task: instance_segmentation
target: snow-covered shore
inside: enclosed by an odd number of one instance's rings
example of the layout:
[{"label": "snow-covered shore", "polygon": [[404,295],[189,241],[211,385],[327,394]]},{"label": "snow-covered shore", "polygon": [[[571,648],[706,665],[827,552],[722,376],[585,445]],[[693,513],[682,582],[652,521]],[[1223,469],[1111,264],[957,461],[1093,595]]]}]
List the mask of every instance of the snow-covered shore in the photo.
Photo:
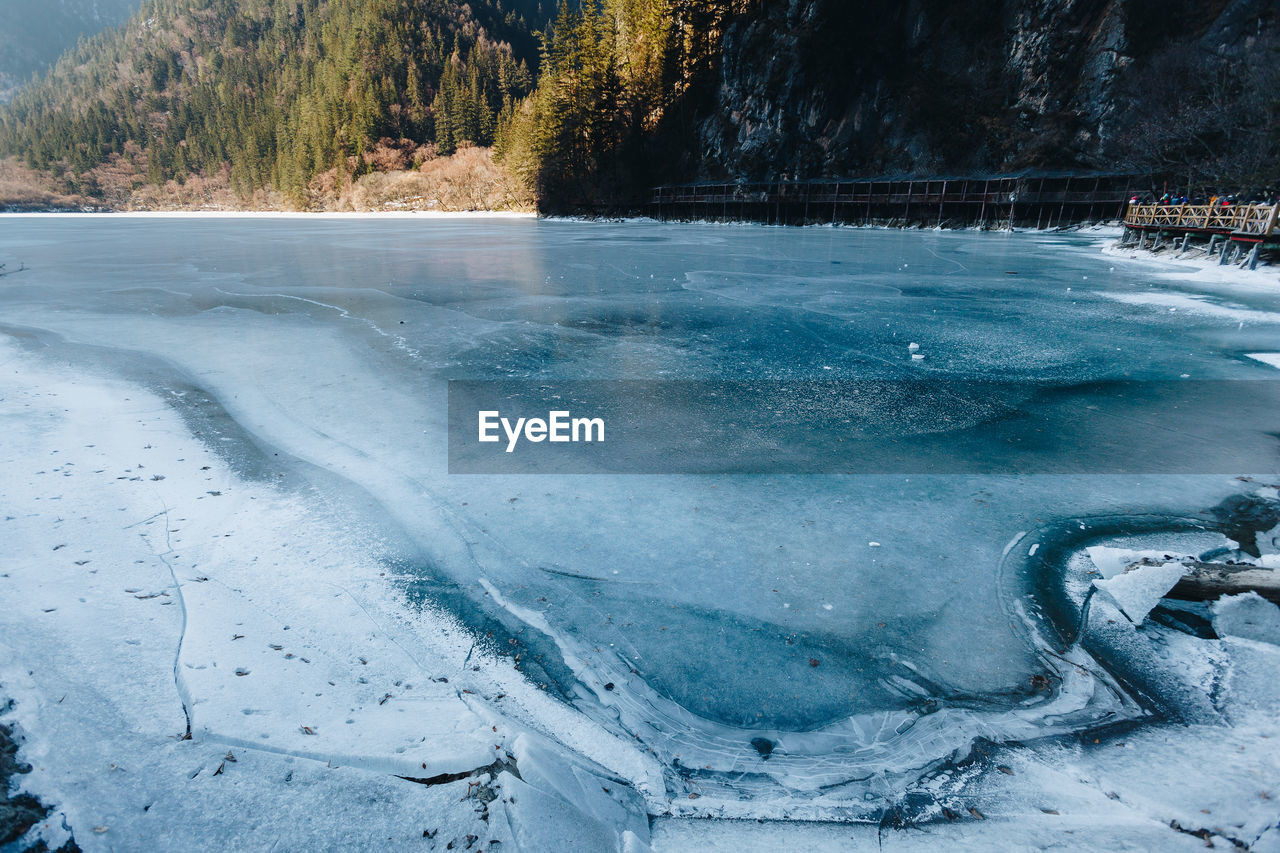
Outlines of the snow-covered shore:
[{"label": "snow-covered shore", "polygon": [[1165,280],[1212,285],[1234,285],[1246,287],[1268,286],[1274,289],[1280,285],[1280,269],[1264,263],[1252,270],[1240,264],[1221,264],[1218,256],[1208,257],[1203,245],[1190,247],[1184,252],[1178,251],[1169,243],[1167,249],[1157,252],[1119,244],[1119,230],[1098,244],[1103,254],[1116,260],[1149,266]]},{"label": "snow-covered shore", "polygon": [[[162,400],[142,388],[45,364],[0,339],[0,480],[3,484],[5,560],[0,577],[0,695],[15,703],[1,722],[17,734],[33,771],[19,782],[54,810],[32,834],[56,849],[72,833],[83,849],[329,849],[438,840],[488,850],[492,840],[530,849],[556,840],[556,810],[571,812],[579,836],[615,832],[568,806],[550,783],[537,788],[541,738],[467,701],[507,694],[520,705],[553,704],[447,615],[404,607],[376,556],[378,542],[345,540],[312,509],[269,485],[238,480]],[[525,758],[524,783],[506,770]],[[437,779],[425,786],[399,778]],[[618,814],[626,808],[602,795]]]}]

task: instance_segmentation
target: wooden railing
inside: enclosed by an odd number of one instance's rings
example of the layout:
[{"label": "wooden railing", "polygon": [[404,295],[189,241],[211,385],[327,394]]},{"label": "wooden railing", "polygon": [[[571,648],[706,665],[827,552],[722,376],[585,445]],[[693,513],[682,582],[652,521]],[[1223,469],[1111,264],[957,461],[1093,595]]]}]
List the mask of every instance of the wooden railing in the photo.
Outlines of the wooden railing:
[{"label": "wooden railing", "polygon": [[1165,228],[1183,230],[1240,234],[1247,236],[1270,237],[1275,233],[1280,205],[1255,204],[1226,206],[1216,205],[1184,205],[1130,204],[1125,215],[1125,225],[1144,228]]},{"label": "wooden railing", "polygon": [[1273,205],[1250,205],[1246,207],[1247,212],[1244,217],[1239,230],[1245,234],[1253,236],[1269,237],[1274,233],[1277,225],[1277,218],[1280,213],[1280,204]]}]

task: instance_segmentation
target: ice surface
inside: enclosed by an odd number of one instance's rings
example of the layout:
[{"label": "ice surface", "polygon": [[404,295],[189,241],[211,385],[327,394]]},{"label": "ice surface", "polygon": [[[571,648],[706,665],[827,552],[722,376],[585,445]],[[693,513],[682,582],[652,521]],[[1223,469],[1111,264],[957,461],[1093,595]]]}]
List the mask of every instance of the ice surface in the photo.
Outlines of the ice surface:
[{"label": "ice surface", "polygon": [[[964,752],[975,739],[1024,740],[1133,715],[1133,703],[1086,658],[1053,659],[1038,614],[1018,606],[1038,582],[1033,565],[1049,549],[1040,533],[1006,553],[1011,538],[1061,520],[1138,513],[1157,518],[1195,514],[1241,488],[1225,475],[448,476],[445,453],[447,379],[980,379],[1024,381],[1101,396],[1107,379],[1256,379],[1268,370],[1229,344],[1243,322],[1250,352],[1275,348],[1280,299],[1264,292],[1212,304],[1181,294],[1149,300],[1150,276],[1053,243],[1003,235],[593,224],[537,221],[5,219],[0,254],[28,266],[0,289],[3,330],[42,360],[143,384],[225,465],[227,482],[211,484],[199,509],[230,496],[226,484],[273,484],[292,504],[327,519],[327,535],[279,539],[292,550],[319,543],[298,566],[234,536],[217,547],[225,584],[183,588],[191,629],[179,668],[199,728],[303,755],[381,770],[473,768],[479,759],[473,718],[551,737],[642,795],[650,812],[759,816],[864,817],[926,768]],[[412,697],[382,686],[391,672],[416,667],[439,624],[414,624],[386,593],[474,628],[523,672],[455,691],[415,677]],[[353,649],[373,619],[389,655],[381,681],[351,682],[338,702],[328,682],[367,668]],[[1113,428],[1182,443],[1206,442],[1160,411]],[[225,621],[265,600],[288,603],[251,637]],[[401,718],[463,721],[433,735],[451,749],[433,752]],[[289,675],[296,688],[266,705],[248,704],[246,692]],[[272,587],[275,572],[292,585],[313,570],[317,577],[301,602]],[[1051,441],[1068,441],[1089,410],[1067,411]],[[209,541],[183,540],[177,554],[205,566]],[[1008,449],[963,435],[965,453],[997,457]],[[289,657],[296,635],[317,651],[304,665]],[[331,731],[354,727],[354,733],[329,752]],[[190,513],[198,492],[166,505]],[[448,661],[464,674],[468,643]],[[159,518],[145,531],[161,553]],[[894,430],[899,412],[885,411],[880,426]],[[929,357],[913,364],[909,343]],[[1067,290],[1088,274],[1089,290]],[[327,647],[330,622],[343,628]]]}]

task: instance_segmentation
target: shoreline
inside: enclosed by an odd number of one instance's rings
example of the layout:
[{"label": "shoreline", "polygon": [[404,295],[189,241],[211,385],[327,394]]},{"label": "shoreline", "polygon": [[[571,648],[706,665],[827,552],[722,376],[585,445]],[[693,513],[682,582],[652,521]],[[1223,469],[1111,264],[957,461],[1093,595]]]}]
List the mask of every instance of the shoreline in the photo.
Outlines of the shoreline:
[{"label": "shoreline", "polygon": [[1166,280],[1216,284],[1237,284],[1279,285],[1280,267],[1260,258],[1257,268],[1252,270],[1236,264],[1220,264],[1216,258],[1210,259],[1203,249],[1196,248],[1181,252],[1153,252],[1149,250],[1120,246],[1116,239],[1109,239],[1097,245],[1097,251],[1107,258],[1150,267],[1166,267],[1155,274]]},{"label": "shoreline", "polygon": [[119,211],[113,210],[91,211],[20,211],[0,212],[0,218],[81,218],[200,219],[341,219],[373,218],[378,219],[503,219],[522,220],[539,218],[535,212],[513,211],[318,211],[197,211],[176,209],[161,211]]},{"label": "shoreline", "polygon": [[[0,844],[16,843],[31,828],[47,818],[52,809],[33,796],[24,792],[19,778],[33,769],[17,756],[23,745],[23,738],[15,735],[11,726],[0,721]],[[0,714],[8,713],[12,708],[12,700],[0,695]],[[73,839],[69,839],[59,850],[64,852],[75,848]]]}]

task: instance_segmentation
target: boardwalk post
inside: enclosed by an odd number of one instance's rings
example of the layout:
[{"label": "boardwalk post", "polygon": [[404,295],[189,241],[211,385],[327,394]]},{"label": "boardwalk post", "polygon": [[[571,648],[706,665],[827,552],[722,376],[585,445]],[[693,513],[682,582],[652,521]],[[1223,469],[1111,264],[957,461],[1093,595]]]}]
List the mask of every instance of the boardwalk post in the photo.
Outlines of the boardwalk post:
[{"label": "boardwalk post", "polygon": [[944,179],[941,194],[939,197],[938,214],[937,224],[939,228],[942,226],[943,216],[943,207],[946,193],[947,181]]},{"label": "boardwalk post", "polygon": [[1258,261],[1260,242],[1255,243],[1249,255],[1248,262],[1248,268],[1251,270],[1256,270],[1257,261]]},{"label": "boardwalk post", "polygon": [[989,188],[989,179],[984,184],[981,212],[980,213],[980,226],[985,227],[986,218],[985,216],[986,206]]}]

